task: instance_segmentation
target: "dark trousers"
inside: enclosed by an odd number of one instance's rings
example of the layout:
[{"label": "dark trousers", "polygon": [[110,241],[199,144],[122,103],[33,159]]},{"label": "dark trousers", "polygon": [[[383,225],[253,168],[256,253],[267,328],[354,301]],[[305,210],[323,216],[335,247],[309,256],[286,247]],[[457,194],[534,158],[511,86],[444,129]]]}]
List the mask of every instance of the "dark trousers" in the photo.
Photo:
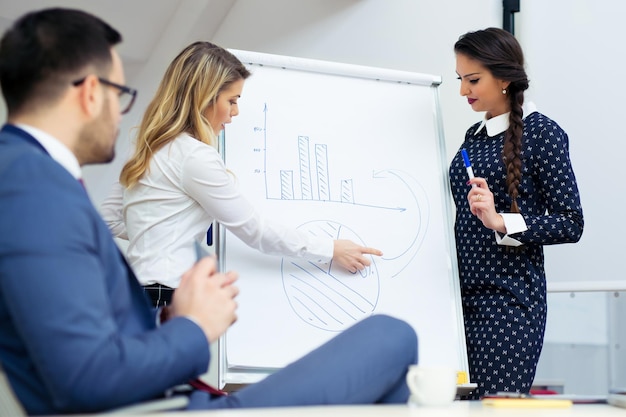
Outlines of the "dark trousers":
[{"label": "dark trousers", "polygon": [[171,302],[174,290],[173,288],[163,285],[159,284],[150,284],[143,287],[145,292],[150,298],[154,307],[160,307],[165,306],[171,304]]}]

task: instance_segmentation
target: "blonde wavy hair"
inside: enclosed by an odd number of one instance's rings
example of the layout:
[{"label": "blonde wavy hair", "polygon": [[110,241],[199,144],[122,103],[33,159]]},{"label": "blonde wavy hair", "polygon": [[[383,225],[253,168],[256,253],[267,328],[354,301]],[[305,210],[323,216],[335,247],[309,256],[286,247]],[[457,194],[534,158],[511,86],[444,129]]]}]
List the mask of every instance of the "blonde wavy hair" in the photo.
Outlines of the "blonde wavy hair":
[{"label": "blonde wavy hair", "polygon": [[217,147],[217,137],[204,114],[208,107],[215,104],[220,93],[236,81],[246,78],[251,74],[246,68],[233,54],[218,46],[208,42],[195,42],[184,49],[169,65],[154,97],[148,106],[138,129],[134,154],[124,166],[120,175],[120,183],[127,188],[134,186],[148,170],[152,155],[182,133],[186,133],[202,142]]}]

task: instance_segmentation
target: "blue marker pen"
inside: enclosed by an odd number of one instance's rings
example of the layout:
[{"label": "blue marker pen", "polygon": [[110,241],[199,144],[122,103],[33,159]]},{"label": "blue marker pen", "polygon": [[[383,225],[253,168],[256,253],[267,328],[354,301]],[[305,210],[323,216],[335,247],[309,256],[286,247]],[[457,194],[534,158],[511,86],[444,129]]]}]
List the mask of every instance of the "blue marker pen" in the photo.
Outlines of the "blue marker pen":
[{"label": "blue marker pen", "polygon": [[[474,178],[473,170],[471,164],[469,157],[465,149],[461,149],[461,151],[464,162],[468,176],[470,180]],[[476,187],[476,184],[472,184],[472,187]]]}]

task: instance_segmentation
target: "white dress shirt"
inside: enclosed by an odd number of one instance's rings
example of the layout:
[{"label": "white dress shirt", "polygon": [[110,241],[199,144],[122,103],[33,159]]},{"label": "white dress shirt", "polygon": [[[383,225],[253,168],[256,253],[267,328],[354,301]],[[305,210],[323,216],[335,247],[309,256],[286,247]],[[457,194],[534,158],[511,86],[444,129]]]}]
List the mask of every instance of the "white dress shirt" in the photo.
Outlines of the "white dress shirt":
[{"label": "white dress shirt", "polygon": [[82,177],[82,173],[79,162],[71,150],[63,143],[51,135],[39,129],[29,125],[21,124],[15,124],[15,126],[25,131],[37,140],[53,159],[65,168],[72,176],[78,180]]},{"label": "white dress shirt", "polygon": [[[503,235],[494,230],[496,242],[500,245],[511,246],[519,246],[523,244],[516,239],[510,237],[509,235],[526,231],[528,228],[523,217],[520,213],[500,213],[504,221],[507,233]],[[506,113],[489,119],[485,118],[474,134],[476,134],[485,128],[489,137],[497,136],[508,129],[509,125],[509,113]],[[522,109],[524,118],[537,110],[535,104],[531,102],[525,102]]]},{"label": "white dress shirt", "polygon": [[216,149],[186,134],[182,134],[153,155],[148,171],[135,186],[125,190],[117,183],[101,208],[101,213],[115,236],[129,239],[127,257],[141,283],[145,285],[157,283],[176,288],[183,274],[196,262],[195,243],[204,241],[207,230],[213,222],[217,221],[249,246],[267,254],[306,258],[318,262],[328,262],[332,258],[334,246],[333,239],[315,238],[299,230],[285,227],[262,218],[252,204],[240,194],[234,175],[228,171]]}]

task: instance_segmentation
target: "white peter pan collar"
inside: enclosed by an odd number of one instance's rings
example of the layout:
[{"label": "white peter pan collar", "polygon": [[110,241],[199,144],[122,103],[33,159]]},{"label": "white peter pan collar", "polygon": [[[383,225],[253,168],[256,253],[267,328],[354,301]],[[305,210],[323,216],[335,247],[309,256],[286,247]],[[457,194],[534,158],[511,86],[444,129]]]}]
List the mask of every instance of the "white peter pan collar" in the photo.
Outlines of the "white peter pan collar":
[{"label": "white peter pan collar", "polygon": [[[486,126],[487,135],[491,137],[495,136],[505,131],[509,126],[509,113],[505,113],[498,116],[493,117],[489,119],[485,117],[477,129],[475,135],[479,133]],[[524,118],[532,113],[537,111],[536,105],[532,102],[526,102],[522,108]]]}]

